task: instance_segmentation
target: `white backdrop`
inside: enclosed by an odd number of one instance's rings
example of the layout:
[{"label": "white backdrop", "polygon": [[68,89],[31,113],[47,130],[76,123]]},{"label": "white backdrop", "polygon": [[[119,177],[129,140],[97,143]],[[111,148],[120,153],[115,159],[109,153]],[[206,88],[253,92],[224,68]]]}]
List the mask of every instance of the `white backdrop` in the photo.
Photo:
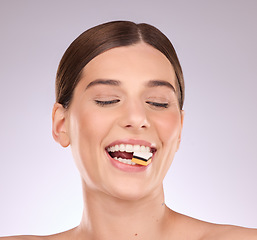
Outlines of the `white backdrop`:
[{"label": "white backdrop", "polygon": [[51,112],[54,101],[54,86],[55,74],[59,60],[71,41],[86,29],[103,22],[122,19],[153,24],[165,33],[174,44],[181,62],[185,77],[186,85],[185,120],[181,147],[165,180],[166,203],[174,210],[200,219],[217,223],[227,223],[250,227],[257,227],[257,140],[257,103],[257,46],[257,0],[193,0],[123,1],[119,0],[69,1],[0,0],[0,83],[1,92],[0,97],[1,107],[0,130],[0,235],[29,234],[49,234],[70,229],[79,223],[82,211],[82,200],[79,175],[71,156],[70,149],[64,149],[55,143],[51,135]]}]

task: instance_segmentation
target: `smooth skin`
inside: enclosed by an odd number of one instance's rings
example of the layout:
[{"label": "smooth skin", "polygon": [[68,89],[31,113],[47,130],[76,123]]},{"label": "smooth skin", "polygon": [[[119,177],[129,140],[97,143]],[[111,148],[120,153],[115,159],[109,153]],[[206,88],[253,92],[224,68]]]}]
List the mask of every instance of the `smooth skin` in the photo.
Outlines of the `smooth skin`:
[{"label": "smooth skin", "polygon": [[[225,239],[242,240],[257,240],[257,230],[237,227],[212,224],[200,221],[177,213],[168,208],[164,203],[163,180],[179,147],[184,116],[184,112],[180,110],[176,94],[175,73],[173,67],[165,56],[159,51],[144,43],[140,43],[132,46],[115,48],[105,52],[94,58],[83,70],[81,80],[75,89],[74,95],[69,109],[64,109],[60,104],[56,103],[53,109],[53,138],[64,147],[70,146],[77,166],[81,174],[84,197],[84,208],[82,220],[79,226],[66,232],[50,236],[30,236],[8,237],[0,239],[21,239],[32,240],[36,239],[63,240],[102,240],[141,239],[152,240],[161,239],[190,240],[221,240]],[[141,172],[128,172],[115,168],[109,161],[105,148],[115,141],[134,141],[143,140],[149,142],[155,146],[157,151],[152,162],[146,170]]]}]

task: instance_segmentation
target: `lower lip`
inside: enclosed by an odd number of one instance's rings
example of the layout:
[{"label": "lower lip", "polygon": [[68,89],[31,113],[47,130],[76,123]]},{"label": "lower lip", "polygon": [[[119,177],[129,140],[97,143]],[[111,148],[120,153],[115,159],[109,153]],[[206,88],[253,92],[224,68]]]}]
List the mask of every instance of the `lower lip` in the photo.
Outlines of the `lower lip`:
[{"label": "lower lip", "polygon": [[137,165],[131,165],[120,162],[119,161],[112,158],[108,153],[107,151],[106,153],[112,165],[116,168],[122,171],[127,172],[141,172],[146,170],[151,164],[151,162],[149,165],[145,166],[136,164]]}]

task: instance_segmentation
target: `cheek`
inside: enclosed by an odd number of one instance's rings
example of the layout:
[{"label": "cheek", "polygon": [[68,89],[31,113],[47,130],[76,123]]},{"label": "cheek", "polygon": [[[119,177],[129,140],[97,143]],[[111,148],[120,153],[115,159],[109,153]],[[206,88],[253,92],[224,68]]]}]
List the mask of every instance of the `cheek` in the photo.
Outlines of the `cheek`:
[{"label": "cheek", "polygon": [[174,144],[174,141],[177,141],[180,135],[181,129],[181,122],[180,113],[174,112],[170,112],[172,113],[167,113],[163,114],[155,119],[156,126],[158,129],[157,133],[158,132],[160,140],[161,140],[164,145]]},{"label": "cheek", "polygon": [[108,135],[113,125],[113,115],[107,114],[103,111],[102,111],[93,107],[85,106],[81,108],[74,109],[70,117],[70,132],[71,134],[70,139],[72,152],[75,160],[79,165],[84,165],[84,167],[92,165],[92,161],[94,166],[96,169],[98,164],[96,160],[101,158],[102,154],[105,153],[104,150],[103,142]]},{"label": "cheek", "polygon": [[[72,135],[72,140],[73,140],[92,143],[99,139],[103,136],[105,131],[106,125],[105,117],[101,115],[101,111],[91,110],[88,107],[87,110],[82,109],[78,109],[77,114],[75,112],[74,117],[75,118],[71,118],[71,126],[73,137]],[[78,144],[78,142],[75,143]]]},{"label": "cheek", "polygon": [[98,181],[99,173],[101,176],[101,164],[99,160],[101,155],[103,151],[102,141],[108,132],[105,122],[107,120],[102,116],[101,111],[97,111],[92,109],[87,108],[86,110],[79,108],[72,112],[70,119],[71,137],[71,148],[74,159],[78,169],[81,175],[86,182],[89,187],[95,188]]}]

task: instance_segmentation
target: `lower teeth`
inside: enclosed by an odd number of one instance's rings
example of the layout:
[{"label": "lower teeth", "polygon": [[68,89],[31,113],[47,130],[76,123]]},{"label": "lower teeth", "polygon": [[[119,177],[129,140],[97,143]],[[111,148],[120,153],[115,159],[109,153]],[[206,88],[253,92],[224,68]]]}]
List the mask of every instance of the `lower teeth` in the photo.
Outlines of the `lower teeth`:
[{"label": "lower teeth", "polygon": [[133,160],[129,159],[126,159],[114,157],[114,159],[126,164],[132,165],[136,165],[137,164],[131,161]]}]

